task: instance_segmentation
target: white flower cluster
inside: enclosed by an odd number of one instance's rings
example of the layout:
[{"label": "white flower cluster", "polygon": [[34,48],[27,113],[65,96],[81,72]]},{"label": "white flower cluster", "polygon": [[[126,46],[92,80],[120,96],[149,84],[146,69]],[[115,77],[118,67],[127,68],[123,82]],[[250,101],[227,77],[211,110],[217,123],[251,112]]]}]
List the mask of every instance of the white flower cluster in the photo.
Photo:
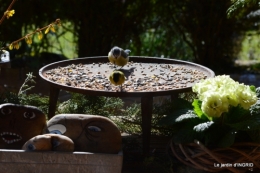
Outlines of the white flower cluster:
[{"label": "white flower cluster", "polygon": [[250,86],[238,83],[226,75],[220,75],[222,76],[217,76],[213,78],[209,78],[203,81],[196,84],[192,87],[193,91],[197,93],[199,98],[202,102],[202,106],[201,107],[202,111],[210,117],[220,117],[222,113],[227,112],[228,112],[230,106],[234,106],[235,107],[239,105],[245,109],[249,109],[251,105],[252,105],[257,102],[257,97],[255,92],[250,89]]}]

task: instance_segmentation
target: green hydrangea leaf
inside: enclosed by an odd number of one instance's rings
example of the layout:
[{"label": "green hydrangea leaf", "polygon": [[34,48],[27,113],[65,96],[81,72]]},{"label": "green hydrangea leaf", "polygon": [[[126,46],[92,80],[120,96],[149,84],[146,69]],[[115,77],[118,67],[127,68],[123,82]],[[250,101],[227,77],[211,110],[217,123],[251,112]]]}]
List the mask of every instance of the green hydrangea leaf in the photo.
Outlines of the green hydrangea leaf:
[{"label": "green hydrangea leaf", "polygon": [[[194,114],[192,115],[191,115],[192,110],[188,109],[181,109],[179,110],[174,111],[170,114],[165,116],[166,117],[161,118],[161,120],[157,123],[160,125],[173,125],[177,123],[181,122],[179,117],[183,115],[187,115],[186,119],[190,118],[194,118]],[[177,121],[175,120],[178,119]]]},{"label": "green hydrangea leaf", "polygon": [[199,124],[195,126],[194,126],[193,130],[195,130],[197,132],[203,132],[209,129],[214,123],[213,121],[210,121],[206,122]]},{"label": "green hydrangea leaf", "polygon": [[195,118],[199,118],[198,117],[195,113],[194,115],[194,112],[190,110],[184,114],[181,115],[175,119],[175,122],[180,122],[191,119]]},{"label": "green hydrangea leaf", "polygon": [[232,130],[228,132],[223,134],[222,138],[218,141],[218,147],[223,147],[223,148],[231,146],[234,142],[235,140],[236,135],[236,131]]},{"label": "green hydrangea leaf", "polygon": [[193,130],[191,129],[185,128],[187,129],[181,129],[180,128],[179,133],[174,134],[172,139],[175,144],[189,143],[193,142],[195,136],[196,136]]},{"label": "green hydrangea leaf", "polygon": [[260,87],[257,87],[255,91],[256,93],[256,95],[259,99],[260,95]]},{"label": "green hydrangea leaf", "polygon": [[251,106],[249,110],[251,115],[255,115],[260,114],[260,100],[256,100],[258,101],[253,105]]},{"label": "green hydrangea leaf", "polygon": [[250,85],[250,87],[251,91],[256,92],[256,87],[254,85]]},{"label": "green hydrangea leaf", "polygon": [[177,99],[176,98],[173,102],[173,106],[172,104],[173,108],[178,109],[192,109],[193,108],[191,102],[188,101],[184,99],[180,98]]},{"label": "green hydrangea leaf", "polygon": [[245,120],[239,121],[241,122],[226,124],[228,125],[232,128],[236,130],[249,131],[260,129],[260,117],[256,116],[247,116]]},{"label": "green hydrangea leaf", "polygon": [[191,143],[195,140],[193,139],[202,140],[203,138],[203,134],[197,132],[193,130],[192,125],[190,125],[184,124],[181,128],[176,131],[177,132],[173,134],[173,139],[172,137],[173,142],[177,144]]},{"label": "green hydrangea leaf", "polygon": [[194,100],[192,104],[193,108],[193,109],[195,113],[200,119],[209,120],[211,121],[212,119],[212,117],[208,117],[206,114],[205,115],[201,109],[201,107],[202,101],[195,99]]},{"label": "green hydrangea leaf", "polygon": [[242,107],[238,105],[237,107],[231,107],[229,111],[229,112],[224,115],[225,122],[228,124],[229,123],[235,123],[240,122],[246,119],[247,119],[247,118],[250,114],[249,110],[246,110],[242,108]]},{"label": "green hydrangea leaf", "polygon": [[218,143],[221,139],[225,133],[231,130],[230,127],[226,126],[227,125],[222,125],[219,123],[213,123],[210,127],[210,128],[202,133],[204,136],[204,141],[200,141],[203,142],[206,146],[217,147],[218,145]]},{"label": "green hydrangea leaf", "polygon": [[194,106],[194,111],[201,119],[201,117],[203,114],[202,109],[201,111],[201,106],[202,102],[200,100],[194,99],[193,103],[192,104],[193,108]]}]

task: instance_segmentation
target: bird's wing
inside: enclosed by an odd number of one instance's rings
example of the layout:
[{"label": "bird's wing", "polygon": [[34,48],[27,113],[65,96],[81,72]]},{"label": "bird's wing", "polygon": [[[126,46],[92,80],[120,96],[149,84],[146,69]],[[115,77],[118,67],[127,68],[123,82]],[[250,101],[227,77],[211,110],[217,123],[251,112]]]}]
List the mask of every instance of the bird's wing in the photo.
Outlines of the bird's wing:
[{"label": "bird's wing", "polygon": [[125,58],[127,58],[129,56],[130,50],[122,50],[121,52],[121,56]]},{"label": "bird's wing", "polygon": [[116,84],[115,83],[113,79],[112,74],[111,76],[110,74],[109,79],[112,84]]}]

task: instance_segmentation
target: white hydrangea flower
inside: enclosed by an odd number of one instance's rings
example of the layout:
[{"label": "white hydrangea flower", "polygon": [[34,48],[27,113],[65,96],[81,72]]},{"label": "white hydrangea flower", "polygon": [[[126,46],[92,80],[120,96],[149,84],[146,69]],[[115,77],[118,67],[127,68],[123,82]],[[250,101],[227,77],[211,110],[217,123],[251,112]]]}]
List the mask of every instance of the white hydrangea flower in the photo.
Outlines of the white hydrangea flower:
[{"label": "white hydrangea flower", "polygon": [[244,109],[249,109],[251,105],[252,105],[257,102],[257,97],[255,93],[256,92],[251,91],[250,87],[246,85],[240,84],[238,88],[237,87],[238,93],[237,91],[239,103]]},{"label": "white hydrangea flower", "polygon": [[226,97],[230,105],[236,107],[239,103],[238,97],[236,91],[236,87],[234,85],[230,84],[222,86],[219,90],[219,94],[220,93]]},{"label": "white hydrangea flower", "polygon": [[229,105],[228,100],[226,97],[217,92],[210,92],[205,95],[205,100],[203,100],[202,105],[202,111],[210,117],[220,117],[224,112],[228,112]]},{"label": "white hydrangea flower", "polygon": [[202,102],[202,108],[201,106],[202,111],[210,117],[220,117],[222,113],[227,112],[231,106],[237,107],[236,106],[240,105],[245,109],[249,109],[252,104],[256,103],[257,99],[256,93],[252,91],[248,85],[240,84],[232,79],[227,75],[219,75],[221,76],[217,76],[214,78],[210,78],[202,81],[196,84],[192,87],[193,92],[197,93],[199,98]]}]

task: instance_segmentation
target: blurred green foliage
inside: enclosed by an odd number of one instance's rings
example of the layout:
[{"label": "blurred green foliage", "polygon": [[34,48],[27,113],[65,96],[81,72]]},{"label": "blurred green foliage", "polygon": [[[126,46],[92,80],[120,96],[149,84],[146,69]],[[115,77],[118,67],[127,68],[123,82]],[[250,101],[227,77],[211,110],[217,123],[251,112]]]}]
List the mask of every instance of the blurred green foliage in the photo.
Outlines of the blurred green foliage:
[{"label": "blurred green foliage", "polygon": [[38,107],[41,110],[45,113],[46,117],[47,117],[49,105],[49,97],[36,94],[27,94],[27,91],[31,90],[34,86],[35,80],[34,82],[35,75],[34,77],[32,73],[28,73],[27,76],[27,77],[24,82],[20,88],[19,92],[17,92],[9,91],[8,88],[4,88],[6,89],[1,93],[0,94],[0,104],[9,103],[25,105],[29,105]]},{"label": "blurred green foliage", "polygon": [[[13,7],[16,11],[15,15],[10,19],[4,21],[0,28],[0,41],[8,43],[21,37],[23,34],[52,22],[59,18],[64,24],[61,31],[57,33],[44,38],[42,42],[38,42],[29,46],[25,44],[21,45],[21,49],[11,51],[12,57],[21,58],[25,58],[31,55],[36,56],[52,47],[60,48],[60,53],[64,55],[64,40],[69,40],[72,51],[77,52],[78,57],[99,56],[106,56],[109,50],[115,45],[132,50],[131,55],[142,56],[148,56],[167,57],[192,61],[203,65],[213,69],[217,73],[221,73],[232,70],[232,65],[241,45],[237,42],[237,38],[244,34],[245,31],[258,29],[257,16],[247,17],[248,14],[259,9],[258,3],[252,3],[256,0],[247,0],[242,10],[238,4],[237,9],[232,16],[228,17],[227,12],[232,6],[232,1],[206,0],[200,0],[196,1],[188,0],[170,0],[166,1],[154,0],[133,1],[127,0],[108,0],[104,1],[88,0],[80,0],[76,1],[66,0],[55,1],[45,0],[28,0],[26,1],[17,1]],[[0,11],[4,12],[10,2],[8,1],[0,0],[1,4]],[[60,37],[65,37],[61,41]],[[65,49],[70,49],[68,45]]]},{"label": "blurred green foliage", "polygon": [[230,7],[228,8],[227,13],[229,17],[232,16],[233,16],[240,13],[241,15],[241,11],[245,11],[249,8],[253,6],[258,6],[256,5],[260,6],[259,1],[257,0],[231,0],[232,3]]},{"label": "blurred green foliage", "polygon": [[36,94],[27,94],[17,95],[19,94],[7,90],[1,93],[0,94],[0,104],[9,103],[25,105],[29,105],[34,106],[38,108],[42,111],[43,111],[47,119],[49,104],[49,97],[47,96],[43,96]]},{"label": "blurred green foliage", "polygon": [[242,37],[241,48],[239,53],[238,56],[240,60],[245,60],[243,61],[250,60],[259,61],[260,59],[260,34],[257,33],[257,31],[249,31],[244,33],[246,34]]},{"label": "blurred green foliage", "polygon": [[123,102],[121,99],[117,98],[101,97],[93,96],[89,96],[81,94],[75,93],[71,93],[71,97],[70,99],[59,104],[58,107],[57,113],[74,113],[85,114],[96,115],[100,115],[108,117],[113,115],[117,115],[123,107]]}]

